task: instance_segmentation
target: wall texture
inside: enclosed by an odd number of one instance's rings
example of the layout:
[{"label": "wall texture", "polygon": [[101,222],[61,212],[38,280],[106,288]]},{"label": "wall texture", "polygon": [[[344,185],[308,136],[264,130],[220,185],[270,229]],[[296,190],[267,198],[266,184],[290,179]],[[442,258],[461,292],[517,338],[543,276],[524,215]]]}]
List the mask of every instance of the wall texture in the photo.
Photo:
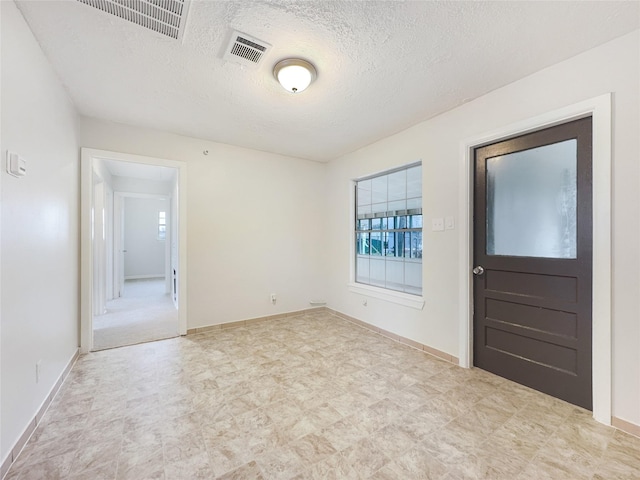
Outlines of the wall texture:
[{"label": "wall texture", "polygon": [[327,172],[328,194],[326,198],[328,219],[327,238],[327,260],[333,265],[328,276],[328,301],[332,308],[403,336],[458,357],[458,322],[461,306],[458,301],[459,285],[458,231],[433,232],[424,228],[423,286],[426,305],[422,311],[371,298],[366,307],[362,305],[362,296],[349,291],[350,239],[350,181],[358,177],[421,159],[423,163],[423,204],[426,226],[432,217],[457,216],[460,190],[458,184],[462,159],[462,142],[505,126],[613,91],[613,233],[613,416],[640,425],[640,307],[638,293],[640,288],[638,246],[640,227],[638,212],[639,196],[639,78],[640,40],[637,31],[518,81],[448,112],[330,163]]},{"label": "wall texture", "polygon": [[[169,199],[151,198],[125,197],[124,202],[124,248],[126,252],[124,256],[124,278],[165,277],[166,242],[170,242],[169,220],[170,221]],[[158,240],[158,211],[164,211],[167,227],[166,240]]]},{"label": "wall texture", "polygon": [[[325,295],[325,282],[320,252],[327,247],[325,239],[324,184],[325,165],[314,162],[86,118],[82,118],[80,126],[81,145],[85,147],[178,160],[187,162],[188,256],[188,329],[309,308],[309,300],[323,299]],[[270,303],[269,296],[272,292],[278,296],[276,306]]]},{"label": "wall texture", "polygon": [[[1,90],[1,156],[3,163],[1,178],[2,209],[1,214],[1,283],[1,423],[0,457],[4,460],[55,384],[58,378],[78,349],[78,309],[79,235],[78,231],[79,171],[76,115],[64,89],[13,2],[1,2],[2,67]],[[9,176],[3,167],[7,148],[27,158],[27,175],[19,179]],[[35,370],[37,361],[41,361],[40,380],[36,383]]]}]

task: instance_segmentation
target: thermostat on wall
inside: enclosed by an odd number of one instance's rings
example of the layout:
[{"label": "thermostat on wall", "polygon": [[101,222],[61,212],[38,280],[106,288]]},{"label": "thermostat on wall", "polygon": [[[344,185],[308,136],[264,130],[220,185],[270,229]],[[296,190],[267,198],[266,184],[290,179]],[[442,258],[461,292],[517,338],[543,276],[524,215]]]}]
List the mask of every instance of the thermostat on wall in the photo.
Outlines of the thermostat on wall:
[{"label": "thermostat on wall", "polygon": [[16,177],[21,177],[26,175],[26,159],[20,156],[16,153],[7,151],[7,173]]}]

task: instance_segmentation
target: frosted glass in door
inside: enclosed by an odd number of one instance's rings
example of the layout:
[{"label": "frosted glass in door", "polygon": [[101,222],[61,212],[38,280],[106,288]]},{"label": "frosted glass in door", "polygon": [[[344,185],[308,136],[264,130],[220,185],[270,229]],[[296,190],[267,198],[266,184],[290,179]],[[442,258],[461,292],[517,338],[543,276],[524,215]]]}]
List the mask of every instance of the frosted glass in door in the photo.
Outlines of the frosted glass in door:
[{"label": "frosted glass in door", "polygon": [[576,258],[577,181],[577,141],[573,139],[549,145],[487,159],[487,204],[487,255],[493,255],[556,258]]}]

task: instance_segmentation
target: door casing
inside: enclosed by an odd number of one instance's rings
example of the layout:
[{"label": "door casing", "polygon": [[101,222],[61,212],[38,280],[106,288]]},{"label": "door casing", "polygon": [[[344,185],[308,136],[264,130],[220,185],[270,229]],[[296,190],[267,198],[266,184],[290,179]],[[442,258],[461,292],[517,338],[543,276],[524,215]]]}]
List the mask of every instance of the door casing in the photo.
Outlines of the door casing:
[{"label": "door casing", "polygon": [[474,149],[486,144],[589,116],[593,117],[593,247],[592,270],[593,275],[592,300],[593,329],[592,336],[593,418],[606,425],[611,425],[612,398],[611,323],[611,186],[611,94],[608,93],[464,140],[460,145],[462,162],[459,179],[459,283],[459,365],[469,369],[473,364],[473,288],[472,284],[473,238],[473,185]]},{"label": "door casing", "polygon": [[80,317],[80,353],[87,353],[93,349],[93,292],[94,288],[93,269],[94,248],[92,238],[91,216],[93,193],[93,158],[109,159],[126,162],[174,168],[178,169],[178,263],[179,267],[178,278],[178,333],[185,336],[187,332],[187,212],[186,208],[187,190],[187,166],[185,162],[95,149],[81,148],[81,236],[80,240],[81,250]]}]

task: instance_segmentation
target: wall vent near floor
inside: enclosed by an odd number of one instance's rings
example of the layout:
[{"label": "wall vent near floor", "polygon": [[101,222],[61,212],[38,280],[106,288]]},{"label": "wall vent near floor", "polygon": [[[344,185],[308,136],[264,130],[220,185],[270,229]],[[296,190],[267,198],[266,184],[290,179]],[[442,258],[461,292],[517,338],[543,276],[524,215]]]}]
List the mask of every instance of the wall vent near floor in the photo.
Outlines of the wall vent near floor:
[{"label": "wall vent near floor", "polygon": [[182,40],[184,33],[190,2],[190,0],[130,0],[126,1],[120,0],[77,0],[77,1],[121,18],[158,33],[177,40]]},{"label": "wall vent near floor", "polygon": [[224,53],[223,59],[244,65],[251,66],[257,66],[262,60],[271,46],[265,42],[243,33],[237,31],[233,31],[228,45]]}]

